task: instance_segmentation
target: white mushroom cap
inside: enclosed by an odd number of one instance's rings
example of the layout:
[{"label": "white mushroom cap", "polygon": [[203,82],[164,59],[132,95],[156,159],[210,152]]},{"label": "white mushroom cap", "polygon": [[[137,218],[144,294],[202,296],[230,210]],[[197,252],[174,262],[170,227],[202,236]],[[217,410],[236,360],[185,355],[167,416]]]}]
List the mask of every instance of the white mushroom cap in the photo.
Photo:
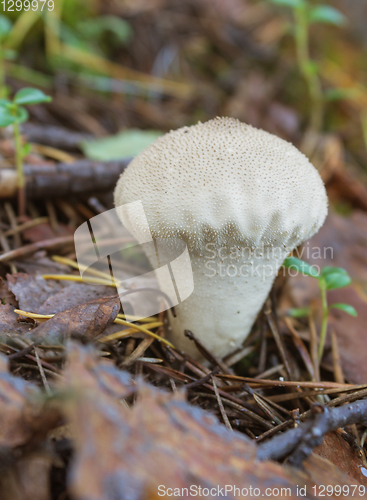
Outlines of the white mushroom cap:
[{"label": "white mushroom cap", "polygon": [[[217,118],[206,122],[173,131],[159,138],[132,161],[119,180],[115,192],[115,207],[138,200],[142,201],[153,238],[179,238],[185,241],[194,260],[204,256],[208,242],[217,248],[234,246],[254,248],[267,247],[288,248],[287,253],[317,232],[324,222],[327,212],[327,197],[323,183],[317,171],[305,156],[291,144],[271,134],[231,118]],[[136,237],[143,237],[147,226],[139,221],[139,213],[130,213],[128,219],[123,221]],[[256,312],[261,308],[277,272],[268,280],[267,287],[263,287]],[[208,334],[200,335],[204,323],[198,319],[194,332],[197,336],[208,339]],[[181,337],[185,328],[192,329],[192,322],[187,325],[182,318],[179,328]],[[202,285],[201,296],[213,285],[212,281]],[[221,292],[217,290],[210,298],[211,302]],[[195,286],[195,293],[198,288],[193,267]],[[188,309],[190,298],[183,303]],[[221,356],[227,349],[219,349]],[[210,341],[205,343],[210,349]]]}]

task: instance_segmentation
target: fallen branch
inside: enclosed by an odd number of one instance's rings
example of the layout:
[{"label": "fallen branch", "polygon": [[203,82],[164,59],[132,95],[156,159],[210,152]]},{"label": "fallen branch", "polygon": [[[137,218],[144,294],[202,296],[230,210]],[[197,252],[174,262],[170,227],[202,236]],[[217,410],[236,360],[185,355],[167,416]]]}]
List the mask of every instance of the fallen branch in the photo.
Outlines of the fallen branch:
[{"label": "fallen branch", "polygon": [[[53,198],[88,192],[96,192],[107,191],[113,189],[120,175],[131,159],[124,160],[107,162],[98,162],[87,160],[81,160],[71,163],[65,163],[38,165],[32,165],[26,164],[24,167],[24,172],[26,179],[26,194],[27,198]],[[17,192],[17,175],[15,169],[6,168],[0,170],[0,198],[7,198],[15,196]]]},{"label": "fallen branch", "polygon": [[0,262],[6,262],[24,257],[32,254],[40,250],[53,250],[60,247],[70,246],[74,244],[74,236],[72,235],[70,236],[63,236],[45,240],[23,246],[13,250],[11,250],[0,255]]},{"label": "fallen branch", "polygon": [[41,125],[30,123],[24,123],[21,127],[21,132],[26,135],[29,142],[33,142],[57,148],[75,151],[76,150],[80,150],[80,144],[84,141],[94,139],[91,135],[69,130],[62,127],[46,125]]},{"label": "fallen branch", "polygon": [[257,455],[258,460],[279,460],[288,457],[288,463],[296,467],[300,467],[305,459],[310,455],[314,448],[321,444],[325,435],[329,432],[352,424],[363,423],[367,425],[367,400],[359,400],[359,401],[335,408],[330,408],[317,404],[313,405],[311,409],[311,418],[297,427],[287,430],[283,434],[279,434],[270,440],[258,446]]}]

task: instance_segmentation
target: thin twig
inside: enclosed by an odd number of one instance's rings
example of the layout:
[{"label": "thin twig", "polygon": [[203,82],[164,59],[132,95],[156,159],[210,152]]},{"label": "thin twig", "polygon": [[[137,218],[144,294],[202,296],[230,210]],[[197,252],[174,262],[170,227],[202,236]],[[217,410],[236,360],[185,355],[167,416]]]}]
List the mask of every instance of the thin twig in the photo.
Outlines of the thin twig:
[{"label": "thin twig", "polygon": [[212,375],[211,380],[212,378],[212,383],[217,400],[220,411],[224,422],[226,426],[229,430],[233,431],[232,427],[229,421],[228,417],[226,413],[217,387],[215,381],[214,377]]},{"label": "thin twig", "polygon": [[36,360],[38,367],[42,380],[43,384],[48,395],[49,397],[52,393],[52,392],[48,383],[40,358],[36,347],[34,345],[34,351]]}]

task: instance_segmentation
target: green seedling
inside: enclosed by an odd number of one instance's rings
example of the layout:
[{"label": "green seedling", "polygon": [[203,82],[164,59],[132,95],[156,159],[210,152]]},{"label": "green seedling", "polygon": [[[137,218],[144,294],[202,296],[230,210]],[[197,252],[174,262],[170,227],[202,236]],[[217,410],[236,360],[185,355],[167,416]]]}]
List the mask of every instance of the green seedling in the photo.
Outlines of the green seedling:
[{"label": "green seedling", "polygon": [[25,179],[23,169],[23,160],[30,150],[30,143],[22,144],[19,125],[27,121],[29,116],[28,112],[24,106],[48,102],[50,102],[51,98],[38,89],[30,88],[24,88],[16,93],[12,101],[8,99],[0,99],[0,127],[6,127],[12,124],[14,138],[16,158],[18,197],[18,211],[19,215],[24,215],[25,211]]},{"label": "green seedling", "polygon": [[[291,269],[295,269],[303,274],[317,279],[321,295],[322,309],[322,322],[318,350],[318,357],[320,361],[323,354],[326,337],[329,311],[333,308],[339,309],[354,317],[357,317],[357,312],[353,306],[343,303],[335,303],[328,306],[327,297],[327,291],[341,288],[350,285],[351,279],[346,270],[339,267],[326,266],[319,273],[314,267],[303,261],[295,257],[287,257],[283,263],[284,267]],[[290,310],[293,317],[299,317],[307,315],[310,311],[306,308]]]},{"label": "green seedling", "polygon": [[311,58],[310,53],[310,26],[315,23],[324,23],[336,26],[343,26],[346,22],[346,17],[337,9],[329,5],[324,4],[315,6],[306,0],[267,0],[274,4],[287,7],[291,9],[293,16],[293,23],[290,30],[295,40],[298,66],[300,72],[303,76],[307,85],[311,101],[311,107],[310,128],[315,131],[320,130],[322,126],[324,101],[328,99],[328,95],[324,93],[321,84],[318,65],[316,61]]},{"label": "green seedling", "polygon": [[4,64],[5,60],[9,59],[13,59],[15,55],[15,51],[11,50],[5,48],[5,43],[12,29],[12,22],[6,17],[0,14],[0,98],[7,97],[7,89],[5,83],[5,69]]}]

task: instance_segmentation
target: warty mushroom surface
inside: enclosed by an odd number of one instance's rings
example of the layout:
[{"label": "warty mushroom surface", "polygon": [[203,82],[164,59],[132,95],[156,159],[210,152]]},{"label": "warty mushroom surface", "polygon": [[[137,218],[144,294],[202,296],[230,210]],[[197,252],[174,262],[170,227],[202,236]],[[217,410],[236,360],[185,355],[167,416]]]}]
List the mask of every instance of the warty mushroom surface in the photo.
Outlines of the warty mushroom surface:
[{"label": "warty mushroom surface", "polygon": [[[327,195],[320,175],[304,154],[288,142],[274,135],[231,118],[217,118],[207,122],[169,132],[155,141],[132,161],[120,178],[115,189],[115,204],[119,214],[119,206],[141,200],[152,237],[166,241],[177,238],[185,242],[189,250],[194,282],[194,290],[191,296],[176,306],[176,318],[169,312],[170,338],[175,346],[198,358],[198,353],[193,343],[184,336],[184,329],[191,330],[212,353],[221,358],[238,348],[247,336],[269,292],[280,267],[289,252],[317,232],[324,222],[327,212]],[[139,212],[131,212],[126,217],[126,210],[120,220],[138,240],[146,238],[146,226],[141,222]]]}]

